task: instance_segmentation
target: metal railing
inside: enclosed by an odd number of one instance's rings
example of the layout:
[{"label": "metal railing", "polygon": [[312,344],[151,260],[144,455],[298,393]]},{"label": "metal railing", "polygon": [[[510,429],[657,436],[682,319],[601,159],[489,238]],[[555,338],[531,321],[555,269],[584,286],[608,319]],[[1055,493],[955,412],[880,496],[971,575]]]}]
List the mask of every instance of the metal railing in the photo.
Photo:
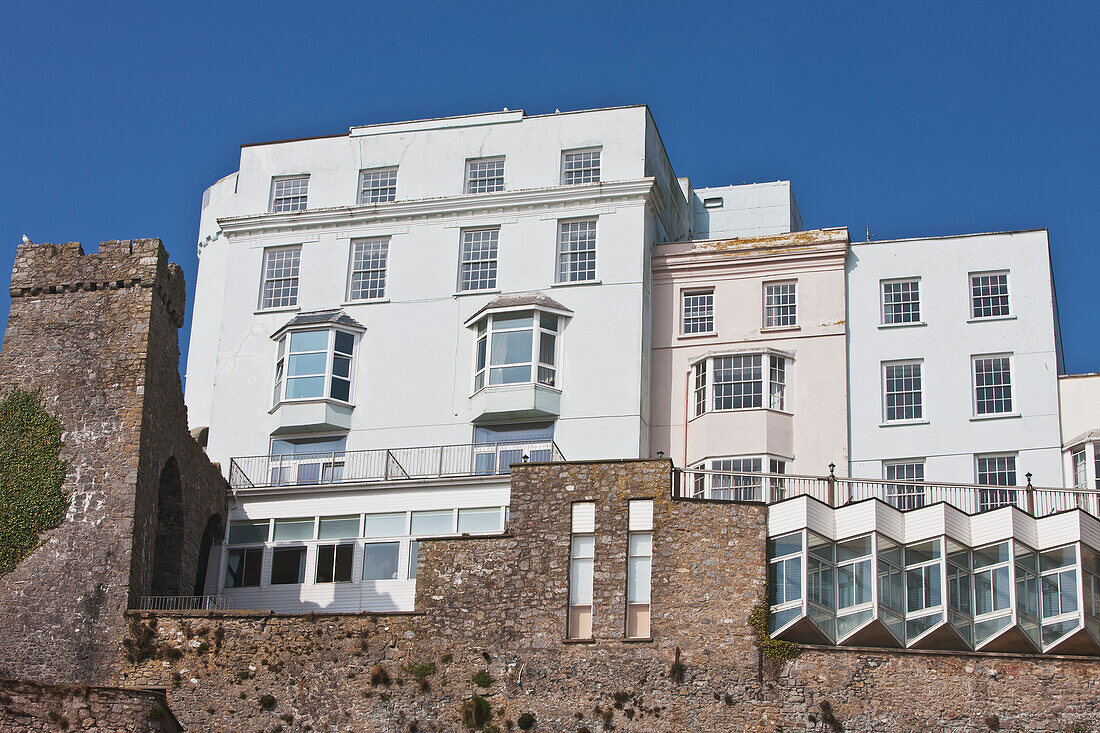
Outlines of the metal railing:
[{"label": "metal railing", "polygon": [[983,512],[1009,505],[1014,505],[1036,517],[1078,508],[1100,518],[1100,492],[1061,488],[1038,488],[1030,486],[1005,486],[819,476],[684,469],[673,483],[673,497],[755,502],[771,504],[798,496],[810,496],[832,507],[836,507],[871,498],[877,498],[903,511],[943,502],[970,514]]},{"label": "metal railing", "polygon": [[536,440],[473,444],[466,444],[286,455],[239,457],[231,459],[229,483],[233,489],[286,486],[306,486],[472,476],[508,475],[512,464],[526,462],[563,461],[563,456],[552,440]]},{"label": "metal railing", "polygon": [[188,611],[211,610],[228,610],[232,608],[231,600],[226,596],[217,595],[209,596],[181,596],[156,595],[152,596],[139,596],[132,610],[155,611]]}]

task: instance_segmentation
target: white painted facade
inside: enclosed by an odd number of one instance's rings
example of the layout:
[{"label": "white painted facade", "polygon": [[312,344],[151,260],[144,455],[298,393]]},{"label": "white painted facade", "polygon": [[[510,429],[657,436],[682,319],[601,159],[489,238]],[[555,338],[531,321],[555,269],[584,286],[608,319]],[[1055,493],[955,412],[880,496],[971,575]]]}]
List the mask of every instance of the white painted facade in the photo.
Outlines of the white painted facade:
[{"label": "white painted facade", "polygon": [[1063,457],[1063,469],[1066,487],[1100,491],[1100,374],[1065,375],[1059,378],[1059,396]]},{"label": "white painted facade", "polygon": [[[1011,456],[1015,463],[1015,484],[1024,485],[1029,472],[1035,486],[1062,486],[1058,393],[1058,377],[1061,361],[1047,232],[1041,230],[851,244],[848,266],[848,301],[849,415],[852,477],[885,478],[889,463],[922,464],[924,480],[979,484],[977,457]],[[975,359],[1007,357],[1011,378],[1011,405],[1002,411],[980,414],[976,404]],[[920,413],[915,415],[903,409],[888,415],[887,376],[901,377],[904,364],[920,365]],[[1000,301],[994,317],[976,317],[972,312],[971,277],[989,273],[1006,275],[1007,310]],[[884,310],[884,283],[918,283],[919,314],[909,322],[889,323]]]},{"label": "white painted facade", "polygon": [[771,182],[693,189],[692,194],[692,239],[699,240],[760,236],[801,231],[803,226],[790,181]]}]

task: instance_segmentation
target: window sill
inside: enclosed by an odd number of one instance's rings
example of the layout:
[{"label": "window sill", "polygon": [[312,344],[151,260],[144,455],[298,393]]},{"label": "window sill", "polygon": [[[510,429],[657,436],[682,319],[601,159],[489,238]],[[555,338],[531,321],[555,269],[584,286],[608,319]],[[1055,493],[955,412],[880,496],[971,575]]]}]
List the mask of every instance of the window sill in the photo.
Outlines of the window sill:
[{"label": "window sill", "polygon": [[1005,316],[996,316],[976,318],[971,318],[966,321],[968,323],[977,323],[995,321],[1001,321],[1014,320],[1018,317],[1015,315],[1009,315]]},{"label": "window sill", "polygon": [[564,282],[556,282],[551,284],[551,288],[560,288],[582,286],[601,285],[602,281],[598,279],[594,279],[592,280],[584,280]]},{"label": "window sill", "polygon": [[711,338],[717,337],[718,335],[717,331],[709,331],[705,332],[701,332],[688,334],[680,334],[676,336],[677,341],[684,340],[689,340]]},{"label": "window sill", "polygon": [[737,413],[759,411],[770,412],[782,415],[794,416],[792,411],[774,408],[756,407],[749,407],[747,408],[713,409],[708,410],[702,414],[689,418],[689,422],[696,420],[708,414],[720,414]]},{"label": "window sill", "polygon": [[648,643],[653,643],[654,639],[651,637],[625,637],[619,640],[622,643],[635,644]]},{"label": "window sill", "polygon": [[344,307],[375,304],[389,303],[391,299],[384,297],[382,298],[378,298],[346,301],[340,304]]},{"label": "window sill", "polygon": [[927,323],[923,321],[919,321],[915,322],[908,322],[888,324],[880,324],[876,327],[879,329],[893,329],[911,327],[920,327],[927,326]]},{"label": "window sill", "polygon": [[273,314],[280,313],[295,312],[300,311],[300,306],[285,306],[287,307],[260,309],[254,310],[254,315]]},{"label": "window sill", "polygon": [[500,294],[500,289],[488,289],[484,290],[477,290],[457,291],[452,295],[456,298],[466,296]]},{"label": "window sill", "polygon": [[569,637],[561,639],[563,644],[592,644],[596,643],[596,639],[591,637],[587,638],[567,638]]},{"label": "window sill", "polygon": [[562,388],[538,382],[516,382],[518,383],[499,384],[486,386],[470,395],[469,400],[477,396],[495,390],[513,387],[523,387],[532,386],[555,392],[562,394]]},{"label": "window sill", "polygon": [[979,422],[991,420],[1020,418],[1023,416],[1018,412],[1012,412],[1010,413],[996,413],[992,414],[976,415],[969,418],[970,422]]},{"label": "window sill", "polygon": [[300,405],[307,404],[326,403],[349,408],[354,408],[356,404],[331,398],[308,398],[304,399],[284,399],[277,403],[267,411],[272,414],[281,407],[287,405]]},{"label": "window sill", "polygon": [[929,420],[926,419],[922,420],[911,420],[899,421],[883,422],[878,425],[882,428],[894,427],[918,425],[925,425],[930,424]]},{"label": "window sill", "polygon": [[762,327],[760,330],[761,333],[767,333],[792,331],[797,331],[801,330],[800,325],[790,325],[786,326],[782,326]]}]

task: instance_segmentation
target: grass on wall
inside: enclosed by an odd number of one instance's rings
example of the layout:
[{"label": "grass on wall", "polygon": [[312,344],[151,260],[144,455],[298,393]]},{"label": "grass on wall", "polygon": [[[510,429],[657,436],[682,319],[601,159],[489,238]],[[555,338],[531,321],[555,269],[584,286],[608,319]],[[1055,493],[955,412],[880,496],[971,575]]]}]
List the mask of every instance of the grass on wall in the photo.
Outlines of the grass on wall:
[{"label": "grass on wall", "polygon": [[62,446],[60,421],[43,407],[39,393],[15,389],[0,401],[0,576],[10,572],[39,545],[41,534],[59,526],[64,519],[71,499],[62,487],[67,467],[58,457]]}]

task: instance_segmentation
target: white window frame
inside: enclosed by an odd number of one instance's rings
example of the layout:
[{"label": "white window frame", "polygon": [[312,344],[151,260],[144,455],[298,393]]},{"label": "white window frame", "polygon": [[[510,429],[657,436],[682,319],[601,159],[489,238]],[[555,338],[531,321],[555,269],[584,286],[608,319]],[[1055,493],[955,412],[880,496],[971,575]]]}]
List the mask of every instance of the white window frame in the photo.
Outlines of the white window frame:
[{"label": "white window frame", "polygon": [[[1019,478],[1017,461],[1018,455],[1014,452],[1005,452],[1001,453],[974,454],[975,484],[996,487],[995,489],[978,489],[977,510],[981,512],[1016,503],[1019,497],[1020,489],[1018,485]],[[984,483],[982,477],[981,465],[983,460],[996,460],[998,459],[1011,459],[1011,468],[1006,468],[1005,473],[1011,472],[1012,484]],[[999,469],[994,473],[1001,474]]]},{"label": "white window frame", "polygon": [[[882,362],[880,367],[881,389],[881,412],[883,424],[916,424],[928,422],[926,415],[925,394],[924,390],[925,382],[924,364],[923,360],[895,360]],[[888,367],[918,366],[919,372],[920,388],[918,393],[920,416],[889,419],[889,394],[901,394],[912,390],[892,393],[888,391]]]},{"label": "white window frame", "polygon": [[[689,421],[697,418],[708,412],[732,412],[763,409],[792,414],[793,356],[787,353],[766,350],[711,354],[688,364],[692,370],[689,393],[685,396],[689,401]],[[760,357],[760,405],[718,408],[715,388],[716,361],[728,359],[737,359],[744,357]],[[784,363],[782,371],[784,379],[779,394],[775,390],[777,383],[772,381],[775,374],[772,365],[778,360]],[[734,380],[731,384],[755,384],[756,379]],[[736,395],[730,394],[730,401],[734,400]],[[702,396],[703,400],[701,411],[699,400]],[[756,370],[754,366],[750,366],[745,368]],[[777,401],[781,406],[775,406]],[[703,385],[699,382],[702,377]]]},{"label": "white window frame", "polygon": [[[715,305],[714,301],[715,288],[683,289],[680,294],[680,336],[692,336],[711,335],[716,333],[715,316]],[[709,304],[692,305],[692,309],[705,308],[706,312],[700,316],[691,316],[692,322],[697,321],[709,324],[709,328],[698,330],[689,330],[689,311],[688,298],[706,298],[709,297]]]},{"label": "white window frame", "polygon": [[[349,249],[349,257],[347,295],[347,302],[364,302],[382,300],[386,299],[386,291],[388,274],[390,238],[385,237],[351,239]],[[355,282],[356,274],[367,274],[367,282],[371,282],[371,273],[381,273],[375,279],[381,282],[376,288],[367,288],[368,293],[372,290],[378,290],[377,294],[369,294],[365,297],[357,297],[355,290]],[[373,246],[381,251],[374,256],[368,255],[364,263],[375,266],[356,268],[360,245],[369,250]]]},{"label": "white window frame", "polygon": [[[457,286],[458,292],[471,293],[492,291],[496,289],[499,272],[499,253],[500,227],[496,226],[464,228],[460,230],[458,278]],[[484,247],[483,243],[474,241],[473,234],[490,234],[491,256],[486,252],[479,251],[476,258],[468,253],[468,248],[472,254],[474,246]],[[478,273],[483,265],[491,275],[469,280],[469,284],[476,284],[483,287],[467,287],[468,282],[465,273],[468,266],[472,272],[476,266]]]},{"label": "white window frame", "polygon": [[[926,463],[925,458],[916,458],[885,461],[882,462],[883,477],[886,487],[886,499],[888,504],[903,511],[920,508],[926,505],[927,498],[925,488],[906,484],[893,484],[892,481],[905,481],[924,482]],[[913,473],[913,476],[898,477],[898,469],[903,469],[906,474]],[[892,471],[895,475],[891,476]]]},{"label": "white window frame", "polygon": [[[799,327],[797,283],[797,279],[786,279],[788,280],[771,281],[762,283],[762,330],[771,330],[794,329]],[[782,288],[791,287],[789,294],[792,300],[788,303],[782,301],[788,293],[782,292]],[[770,322],[769,308],[781,311],[774,314],[775,323]],[[788,306],[793,309],[790,315],[785,315],[780,312]],[[779,299],[776,303],[769,304],[769,296]],[[768,292],[773,288],[780,291],[772,293]],[[790,322],[786,322],[786,318],[790,318]]]},{"label": "white window frame", "polygon": [[[272,393],[274,406],[286,403],[299,403],[325,401],[346,405],[353,405],[355,401],[355,375],[360,336],[357,332],[324,324],[314,324],[289,329],[278,335],[275,345],[275,358],[273,374]],[[287,397],[287,389],[290,377],[289,367],[291,340],[293,334],[314,331],[327,331],[327,344],[325,352],[325,370],[322,395],[318,396],[304,397]],[[337,331],[352,337],[351,354],[336,351],[336,337]],[[331,396],[334,380],[348,381],[348,399],[344,400]],[[335,374],[336,359],[349,359],[348,376]],[[320,350],[295,353],[322,353]],[[323,376],[319,375],[294,375],[298,377],[311,376]]]},{"label": "white window frame", "polygon": [[[968,293],[970,320],[974,321],[1003,319],[1012,317],[1014,313],[1012,305],[1012,288],[1010,271],[1006,269],[974,272],[968,273]],[[974,296],[975,278],[997,276],[1005,277],[1005,294],[1007,312],[993,315],[978,315],[976,307],[976,297],[1001,297],[999,296]]]},{"label": "white window frame", "polygon": [[[530,306],[512,309],[493,311],[479,318],[472,326],[475,330],[472,394],[476,394],[484,389],[494,387],[506,387],[532,383],[559,390],[561,389],[561,338],[565,316],[555,311]],[[532,330],[532,348],[530,358],[527,362],[512,362],[494,365],[492,359],[493,333],[509,333]],[[491,383],[491,370],[524,365],[530,365],[529,379],[524,381]],[[523,327],[509,327],[494,329],[498,317],[505,318],[526,312],[532,312],[532,325]],[[553,339],[553,364],[542,360],[542,343],[545,336]],[[554,319],[554,329],[548,326],[550,319]]]},{"label": "white window frame", "polygon": [[[685,471],[692,480],[691,492],[694,498],[701,498],[750,502],[774,502],[784,499],[787,479],[778,477],[786,475],[790,458],[766,453],[709,457]],[[693,471],[724,471],[740,474],[759,474],[759,478],[744,476],[728,476],[712,473],[693,473]],[[747,462],[751,463],[748,469],[743,466]],[[721,496],[716,496],[715,492],[723,492]]]},{"label": "white window frame", "polygon": [[[294,175],[278,176],[272,178],[269,200],[269,213],[290,213],[307,210],[308,206],[308,200],[309,174],[298,174]],[[291,182],[304,182],[304,187],[300,193],[284,194],[278,195],[279,185]],[[295,205],[284,208],[276,208],[281,200],[302,198],[301,206]]]},{"label": "white window frame", "polygon": [[[301,267],[301,245],[289,245],[285,246],[268,247],[264,249],[262,258],[258,310],[276,310],[290,308],[297,308],[299,291]],[[295,261],[292,266],[293,274],[287,274],[277,271],[280,276],[275,278],[275,273],[268,273],[272,258],[283,253],[296,253]],[[268,283],[273,281],[286,282],[287,295],[280,294],[276,303],[276,298],[272,295],[270,304],[267,292]]]},{"label": "white window frame", "polygon": [[[581,185],[602,182],[602,147],[589,147],[587,148],[563,150],[561,157],[561,185]],[[594,161],[594,165],[584,165],[580,167],[568,168],[570,156],[582,156],[581,163]],[[585,180],[570,180],[570,174],[579,174],[571,177]],[[583,156],[590,156],[594,154],[594,160],[590,157],[586,160]]]},{"label": "white window frame", "polygon": [[[489,156],[477,158],[467,159],[465,166],[465,180],[463,190],[465,194],[479,194],[505,191],[505,156]],[[480,170],[482,166],[499,163],[499,175],[486,176],[479,175],[484,171]]]},{"label": "white window frame", "polygon": [[[357,203],[361,205],[368,205],[392,202],[396,200],[398,166],[394,166],[384,167],[360,170],[359,185],[357,196]],[[373,185],[367,188],[367,180],[376,176],[387,176],[388,178],[383,185]],[[376,192],[383,192],[383,196],[378,196]]]},{"label": "white window frame", "polygon": [[[907,278],[895,278],[881,280],[879,289],[880,303],[880,324],[884,326],[891,326],[896,327],[916,325],[922,324],[921,277],[909,277]],[[903,311],[906,304],[914,303],[916,312],[911,320],[888,320],[887,299],[886,291],[888,286],[903,286],[907,284],[911,285],[910,293],[916,292],[916,300],[896,301],[890,305],[901,306]]]},{"label": "white window frame", "polygon": [[[990,354],[971,355],[971,382],[972,414],[973,418],[991,418],[1016,415],[1018,412],[1015,400],[1014,379],[1014,359],[1012,353],[996,353]],[[979,361],[990,360],[995,359],[1007,359],[1007,370],[1008,380],[1006,384],[996,386],[1007,387],[1008,395],[1007,399],[1008,403],[1008,410],[979,412],[978,383],[978,374],[977,370]],[[986,385],[983,389],[995,389],[995,386]]]},{"label": "white window frame", "polygon": [[[558,220],[558,228],[556,260],[557,265],[556,282],[562,284],[592,282],[597,280],[598,217],[586,217],[585,218]],[[582,239],[574,239],[566,234],[581,225],[588,230]],[[566,245],[575,241],[580,241],[589,246],[583,249],[565,249]]]}]

